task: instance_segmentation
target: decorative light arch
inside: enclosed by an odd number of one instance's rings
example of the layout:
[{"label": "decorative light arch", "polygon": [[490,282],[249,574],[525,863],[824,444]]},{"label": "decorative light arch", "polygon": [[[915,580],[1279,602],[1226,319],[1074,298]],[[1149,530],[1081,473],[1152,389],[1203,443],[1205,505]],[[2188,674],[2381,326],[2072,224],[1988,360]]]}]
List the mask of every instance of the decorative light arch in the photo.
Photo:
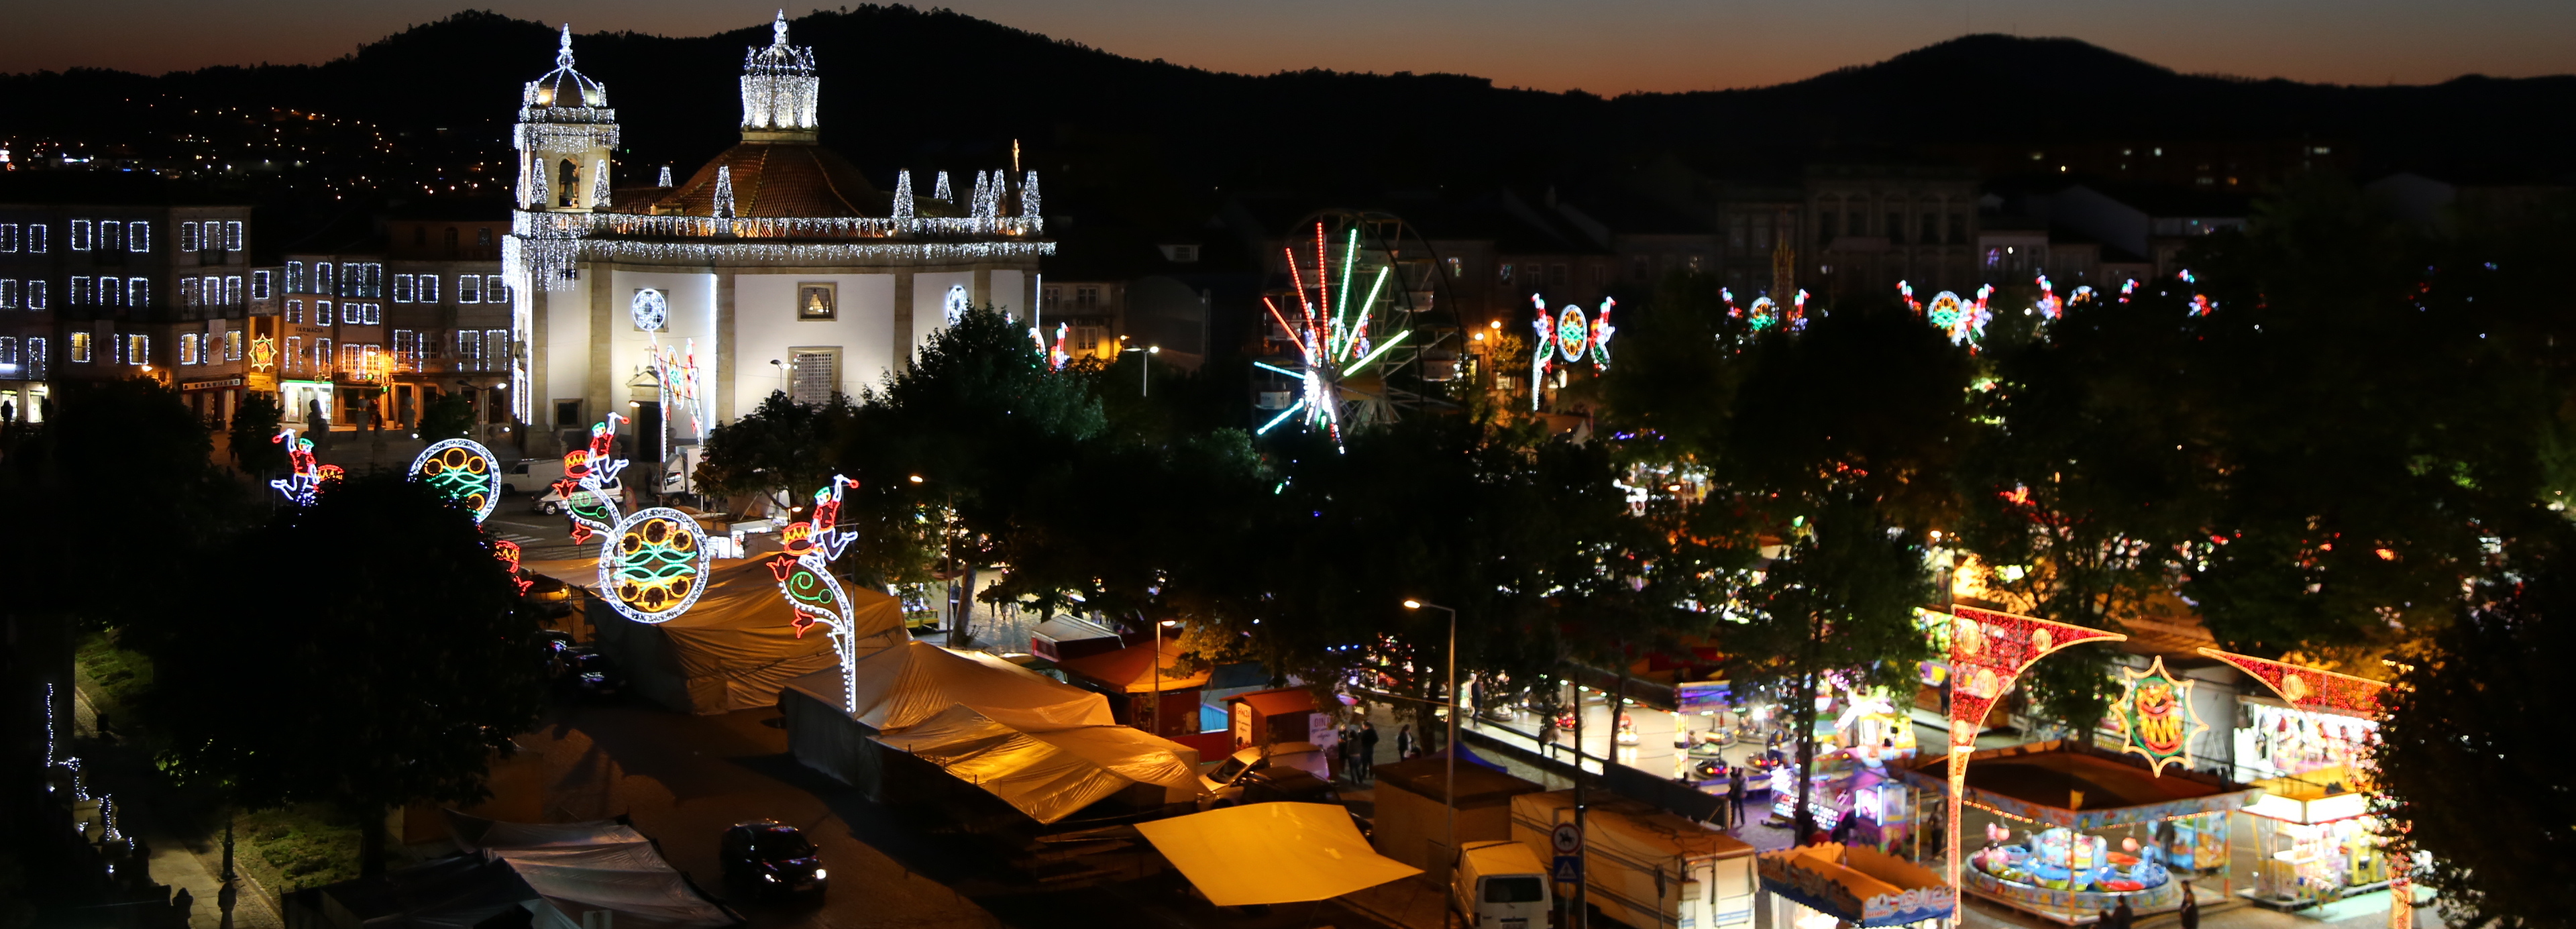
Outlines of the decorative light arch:
[{"label": "decorative light arch", "polygon": [[[1949,646],[1951,693],[1947,768],[1946,877],[1954,892],[1962,888],[1959,821],[1963,805],[1966,770],[1984,720],[2015,679],[2040,657],[2082,642],[2126,640],[2124,634],[1995,611],[1953,605]],[[1959,918],[1959,902],[1953,901],[1953,919]]]},{"label": "decorative light arch", "polygon": [[703,531],[692,517],[673,509],[657,507],[641,510],[624,518],[603,538],[597,562],[602,596],[615,611],[638,623],[659,624],[682,616],[704,592],[713,555]]},{"label": "decorative light arch", "polygon": [[496,509],[500,497],[501,485],[498,461],[487,447],[466,439],[448,439],[431,444],[410,464],[408,473],[411,480],[427,483],[443,495],[471,509],[478,524],[486,520]]}]

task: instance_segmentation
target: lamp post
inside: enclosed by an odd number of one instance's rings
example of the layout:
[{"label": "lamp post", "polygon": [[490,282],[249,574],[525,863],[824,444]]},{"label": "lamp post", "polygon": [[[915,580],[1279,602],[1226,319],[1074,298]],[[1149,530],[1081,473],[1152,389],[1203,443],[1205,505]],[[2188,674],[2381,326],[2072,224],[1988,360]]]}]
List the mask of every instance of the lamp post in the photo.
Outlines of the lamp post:
[{"label": "lamp post", "polygon": [[1448,710],[1445,745],[1444,793],[1447,809],[1447,845],[1454,863],[1458,852],[1455,825],[1455,776],[1458,751],[1457,744],[1458,707],[1456,681],[1456,646],[1457,612],[1452,608],[1415,599],[1407,599],[1402,603],[1408,610],[1437,609],[1447,613],[1449,619],[1446,703]]},{"label": "lamp post", "polygon": [[1161,642],[1164,629],[1177,626],[1177,620],[1165,620],[1154,624],[1154,646],[1151,658],[1153,675],[1151,702],[1149,708],[1151,723],[1147,731],[1157,736],[1165,735],[1161,730]]},{"label": "lamp post", "polygon": [[1140,397],[1150,396],[1150,364],[1152,356],[1159,353],[1159,345],[1140,348],[1127,348],[1121,349],[1121,353],[1143,353],[1146,357],[1139,360],[1144,371],[1140,376]]}]

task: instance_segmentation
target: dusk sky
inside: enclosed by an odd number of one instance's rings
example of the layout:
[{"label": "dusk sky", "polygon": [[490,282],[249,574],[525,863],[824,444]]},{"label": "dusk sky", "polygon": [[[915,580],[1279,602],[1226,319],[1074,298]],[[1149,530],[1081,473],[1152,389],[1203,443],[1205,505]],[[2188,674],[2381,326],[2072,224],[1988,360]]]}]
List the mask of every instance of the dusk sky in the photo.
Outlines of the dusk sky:
[{"label": "dusk sky", "polygon": [[[1504,85],[1603,92],[1731,88],[1795,80],[1843,65],[1863,64],[1972,31],[2074,37],[2180,70],[2362,84],[2439,82],[2468,72],[2519,77],[2576,72],[2576,2],[2557,0],[1728,0],[1273,0],[942,0],[962,13],[1136,57],[1254,74],[1311,67],[1366,71],[1459,72],[1489,77]],[[0,34],[0,72],[102,66],[155,73],[218,64],[324,61],[410,24],[435,20],[463,7],[457,0],[233,0],[217,3],[170,0],[93,0],[77,3],[19,0]],[[509,16],[573,23],[576,31],[620,30],[691,36],[758,23],[775,5],[747,0],[501,0],[488,6]]]}]

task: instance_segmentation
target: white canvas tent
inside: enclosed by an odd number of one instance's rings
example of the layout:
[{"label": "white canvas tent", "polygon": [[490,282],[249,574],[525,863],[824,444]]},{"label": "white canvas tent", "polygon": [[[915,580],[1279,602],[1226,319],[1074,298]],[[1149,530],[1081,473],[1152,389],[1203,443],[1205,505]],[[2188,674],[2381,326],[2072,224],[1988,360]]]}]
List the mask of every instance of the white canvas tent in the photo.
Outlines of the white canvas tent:
[{"label": "white canvas tent", "polygon": [[[386,886],[394,912],[364,920],[367,929],[469,929],[511,908],[526,909],[532,929],[580,929],[596,921],[630,929],[712,929],[740,924],[738,916],[709,899],[663,858],[650,839],[626,825],[612,821],[553,824],[503,823],[448,811],[452,831],[468,856],[432,862],[387,875]],[[615,914],[604,921],[589,915],[594,913]]]},{"label": "white canvas tent", "polygon": [[887,753],[915,758],[1000,800],[1040,823],[1055,823],[1092,804],[1114,797],[1137,807],[1189,801],[1199,793],[1196,750],[1114,722],[1106,699],[981,652],[956,652],[918,641],[859,659],[852,668],[857,705],[844,708],[837,668],[790,681],[786,694],[791,750],[801,762],[883,797],[887,792]]},{"label": "white canvas tent", "polygon": [[[835,668],[838,660],[825,626],[808,627],[800,637],[792,624],[795,614],[781,595],[774,574],[762,559],[716,561],[706,593],[684,614],[663,624],[634,623],[593,598],[584,608],[597,632],[598,645],[628,674],[634,690],[676,711],[709,714],[772,706],[789,679]],[[882,592],[851,586],[846,589],[853,603],[858,654],[906,641],[899,600]]]}]

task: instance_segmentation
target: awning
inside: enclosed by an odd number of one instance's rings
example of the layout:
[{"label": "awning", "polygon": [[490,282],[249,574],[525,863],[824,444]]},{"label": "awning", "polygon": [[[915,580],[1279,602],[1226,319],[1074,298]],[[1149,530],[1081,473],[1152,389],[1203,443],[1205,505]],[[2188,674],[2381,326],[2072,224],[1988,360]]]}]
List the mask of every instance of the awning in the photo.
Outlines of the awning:
[{"label": "awning", "polygon": [[1162,802],[1186,801],[1201,792],[1194,769],[1195,751],[1123,726],[1094,726],[1030,734],[1000,723],[965,705],[956,705],[900,732],[874,737],[883,745],[918,757],[1006,802],[1041,823],[1053,823],[1141,782],[1159,785]]},{"label": "awning", "polygon": [[1420,874],[1420,870],[1375,853],[1353,824],[1346,809],[1335,804],[1257,803],[1139,824],[1135,828],[1214,904],[1221,906],[1292,903],[1327,899]]}]

